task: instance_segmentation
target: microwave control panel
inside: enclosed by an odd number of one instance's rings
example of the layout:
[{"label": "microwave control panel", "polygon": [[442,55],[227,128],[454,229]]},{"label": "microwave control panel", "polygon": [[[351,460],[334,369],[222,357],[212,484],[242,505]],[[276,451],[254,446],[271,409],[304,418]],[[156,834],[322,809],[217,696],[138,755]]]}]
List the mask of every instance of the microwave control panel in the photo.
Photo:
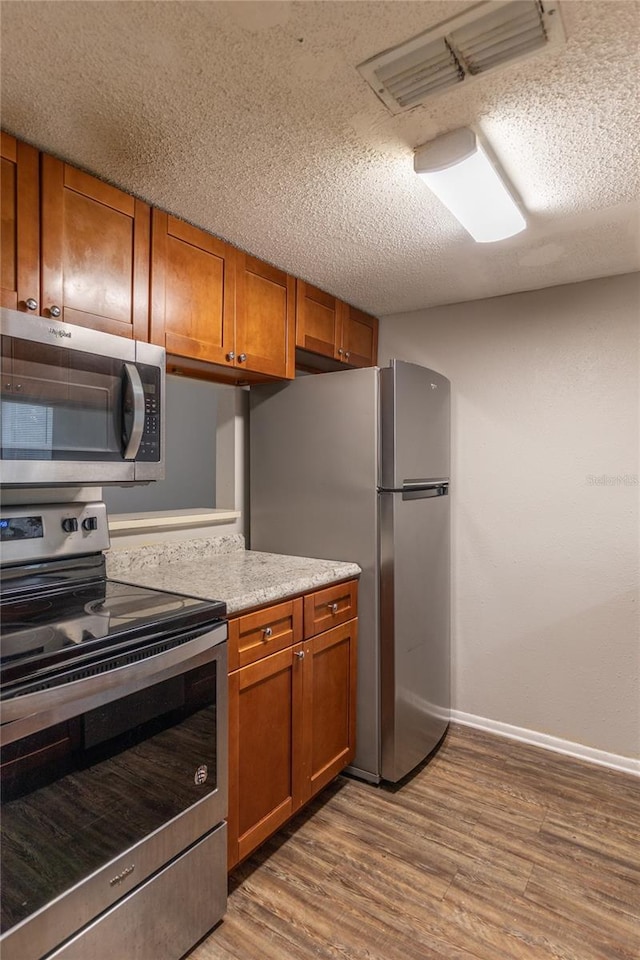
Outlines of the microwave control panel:
[{"label": "microwave control panel", "polygon": [[161,455],[160,447],[161,443],[161,399],[160,395],[161,387],[159,367],[138,363],[136,365],[140,374],[144,390],[145,406],[145,412],[144,429],[140,446],[136,457],[136,461],[151,462],[159,462]]}]

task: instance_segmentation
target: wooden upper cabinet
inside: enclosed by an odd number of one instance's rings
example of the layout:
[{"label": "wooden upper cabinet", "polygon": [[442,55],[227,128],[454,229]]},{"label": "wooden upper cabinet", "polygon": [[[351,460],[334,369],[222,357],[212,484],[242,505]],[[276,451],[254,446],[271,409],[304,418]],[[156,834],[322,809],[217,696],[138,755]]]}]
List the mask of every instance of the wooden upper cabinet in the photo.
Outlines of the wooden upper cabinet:
[{"label": "wooden upper cabinet", "polygon": [[319,354],[339,360],[338,350],[340,345],[340,310],[341,302],[331,295],[303,281],[298,279],[296,285],[296,346],[315,354]]},{"label": "wooden upper cabinet", "polygon": [[150,237],[150,209],[147,204],[53,157],[42,154],[41,237],[42,281],[41,314],[122,336],[148,340]]},{"label": "wooden upper cabinet", "polygon": [[[353,367],[373,366],[377,361],[378,320],[303,281],[298,279],[296,298],[296,346],[307,353],[329,358]],[[325,361],[325,366],[318,363],[309,365],[325,369],[332,369]]]},{"label": "wooden upper cabinet", "polygon": [[0,146],[0,201],[1,221],[0,302],[2,306],[25,311],[30,308],[37,313],[40,307],[39,190],[39,154],[36,149],[2,132]]},{"label": "wooden upper cabinet", "polygon": [[377,362],[378,330],[378,319],[367,314],[345,303],[342,307],[342,321],[341,344],[343,351],[341,358],[349,365],[357,367],[374,366]]},{"label": "wooden upper cabinet", "polygon": [[279,269],[238,250],[237,255],[236,294],[236,338],[235,342],[236,364],[253,372],[280,378],[293,378],[295,374],[295,279]]},{"label": "wooden upper cabinet", "polygon": [[377,320],[300,280],[163,211],[150,208],[146,203],[3,132],[1,139],[1,224],[0,303],[5,306],[164,346],[179,368],[196,376],[240,383],[295,377],[296,347],[301,348],[312,369],[336,369],[336,361],[352,367],[376,364]]},{"label": "wooden upper cabinet", "polygon": [[170,354],[202,361],[233,366],[234,356],[235,251],[229,244],[160,210],[154,209],[152,213],[151,330],[151,341],[164,346]]}]

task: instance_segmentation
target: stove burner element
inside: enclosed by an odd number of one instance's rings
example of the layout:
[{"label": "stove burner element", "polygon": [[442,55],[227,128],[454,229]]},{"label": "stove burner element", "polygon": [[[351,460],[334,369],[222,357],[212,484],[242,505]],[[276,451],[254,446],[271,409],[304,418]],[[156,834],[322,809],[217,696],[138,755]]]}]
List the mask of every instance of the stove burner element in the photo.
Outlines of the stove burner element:
[{"label": "stove burner element", "polygon": [[[60,566],[53,560],[35,574],[27,572],[22,582],[14,577],[11,582],[12,590],[3,592],[0,614],[3,622],[1,651],[0,696],[4,696],[25,678],[51,670],[55,671],[96,654],[102,648],[129,642],[129,638],[142,635],[157,636],[158,632],[196,626],[224,614],[223,604],[151,589],[96,576],[96,561],[88,558],[86,562],[74,561],[72,567],[67,560]],[[105,566],[103,558],[99,570],[104,573]],[[55,580],[57,569],[62,576]]]},{"label": "stove burner element", "polygon": [[[41,619],[41,615],[45,613],[53,608],[53,599],[33,597],[30,601],[29,606],[30,619]],[[10,625],[3,622],[3,629],[10,629]]]},{"label": "stove burner element", "polygon": [[148,597],[140,597],[140,591],[136,592],[131,592],[90,601],[84,605],[85,614],[110,618],[117,623],[130,622],[144,618],[175,613],[183,610],[188,603],[181,597],[164,594],[152,595]]},{"label": "stove burner element", "polygon": [[25,646],[33,653],[43,654],[49,649],[55,649],[58,645],[58,637],[56,628],[51,626],[27,627],[23,624],[7,623],[3,621],[2,627],[3,631],[2,646],[2,664],[9,663],[24,656]]}]

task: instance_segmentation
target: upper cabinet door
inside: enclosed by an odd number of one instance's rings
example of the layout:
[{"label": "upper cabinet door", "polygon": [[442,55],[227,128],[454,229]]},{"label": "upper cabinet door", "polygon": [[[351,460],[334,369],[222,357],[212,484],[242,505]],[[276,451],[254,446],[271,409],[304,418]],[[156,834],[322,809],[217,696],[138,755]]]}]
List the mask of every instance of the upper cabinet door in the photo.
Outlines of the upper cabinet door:
[{"label": "upper cabinet door", "polygon": [[280,378],[293,378],[295,374],[295,316],[294,299],[295,283],[294,278],[274,267],[242,252],[237,252],[236,316],[236,363],[250,371]]},{"label": "upper cabinet door", "polygon": [[40,311],[39,240],[39,154],[36,149],[3,132],[1,136],[0,154],[1,158],[0,182],[1,192],[0,207],[1,215],[0,305],[14,309]]},{"label": "upper cabinet door", "polygon": [[374,366],[377,362],[378,326],[378,319],[347,304],[342,304],[342,326],[341,343],[343,351],[341,359],[350,366],[359,367]]},{"label": "upper cabinet door", "polygon": [[297,280],[296,309],[296,346],[313,353],[324,355],[331,358],[341,359],[340,348],[340,301],[331,295],[301,280]]},{"label": "upper cabinet door", "polygon": [[160,210],[154,209],[152,217],[151,341],[166,347],[168,353],[197,360],[234,366],[235,251],[229,244]]},{"label": "upper cabinet door", "polygon": [[150,209],[147,204],[53,157],[42,154],[42,315],[56,318],[122,336],[148,339]]},{"label": "upper cabinet door", "polygon": [[377,359],[378,320],[339,300],[335,297],[301,280],[297,280],[296,311],[296,346],[312,354],[325,356],[349,366],[360,367],[376,365]]}]

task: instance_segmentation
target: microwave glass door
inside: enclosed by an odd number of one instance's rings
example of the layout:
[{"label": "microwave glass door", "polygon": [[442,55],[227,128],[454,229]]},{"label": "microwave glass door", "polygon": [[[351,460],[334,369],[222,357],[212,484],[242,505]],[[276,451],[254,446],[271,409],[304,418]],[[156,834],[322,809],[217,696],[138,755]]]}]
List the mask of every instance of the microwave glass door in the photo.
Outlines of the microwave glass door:
[{"label": "microwave glass door", "polygon": [[3,460],[74,461],[122,461],[131,413],[131,398],[123,360],[99,356],[63,347],[2,336],[1,446]]}]

